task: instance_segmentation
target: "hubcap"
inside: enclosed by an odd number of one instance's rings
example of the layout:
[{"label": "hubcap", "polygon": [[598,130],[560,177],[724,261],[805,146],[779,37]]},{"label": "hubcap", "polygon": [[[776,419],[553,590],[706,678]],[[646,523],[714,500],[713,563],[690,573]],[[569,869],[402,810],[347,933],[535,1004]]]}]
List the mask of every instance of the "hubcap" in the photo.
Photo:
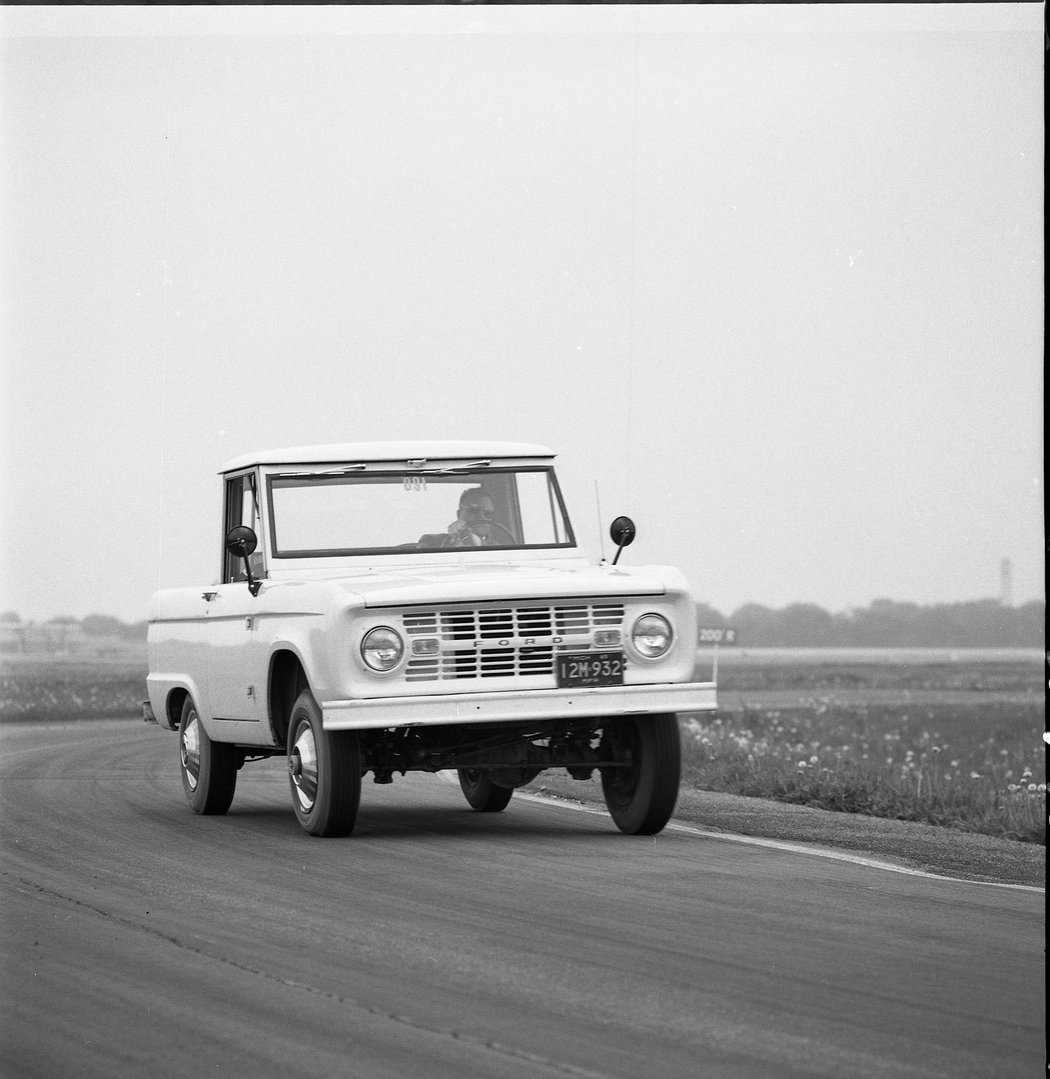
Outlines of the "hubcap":
[{"label": "hubcap", "polygon": [[301,810],[308,812],[313,806],[317,796],[318,774],[316,747],[313,731],[308,724],[304,724],[300,729],[289,755],[289,772],[293,793]]},{"label": "hubcap", "polygon": [[195,791],[198,785],[200,770],[200,738],[199,721],[196,713],[192,713],[190,720],[182,733],[180,744],[180,757],[182,766],[187,783],[191,791]]}]

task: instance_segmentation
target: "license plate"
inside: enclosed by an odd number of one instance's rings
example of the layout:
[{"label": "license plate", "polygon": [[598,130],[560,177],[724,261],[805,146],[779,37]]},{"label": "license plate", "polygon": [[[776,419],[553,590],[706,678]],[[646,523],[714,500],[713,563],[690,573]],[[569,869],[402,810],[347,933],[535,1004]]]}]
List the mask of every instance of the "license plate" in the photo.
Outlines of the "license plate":
[{"label": "license plate", "polygon": [[558,654],[556,658],[557,680],[560,687],[584,687],[618,685],[624,684],[624,675],[625,663],[623,654],[619,652],[596,652],[576,654]]}]

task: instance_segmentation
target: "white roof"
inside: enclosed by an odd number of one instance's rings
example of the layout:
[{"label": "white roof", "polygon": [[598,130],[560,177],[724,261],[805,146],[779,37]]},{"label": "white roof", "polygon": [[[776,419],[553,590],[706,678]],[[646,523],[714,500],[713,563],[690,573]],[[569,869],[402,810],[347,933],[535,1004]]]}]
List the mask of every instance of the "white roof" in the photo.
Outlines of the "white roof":
[{"label": "white roof", "polygon": [[333,444],[269,450],[241,455],[226,463],[220,473],[236,471],[256,465],[334,465],[363,462],[383,462],[474,460],[497,458],[551,458],[556,455],[544,446],[520,443],[475,441],[392,441]]}]

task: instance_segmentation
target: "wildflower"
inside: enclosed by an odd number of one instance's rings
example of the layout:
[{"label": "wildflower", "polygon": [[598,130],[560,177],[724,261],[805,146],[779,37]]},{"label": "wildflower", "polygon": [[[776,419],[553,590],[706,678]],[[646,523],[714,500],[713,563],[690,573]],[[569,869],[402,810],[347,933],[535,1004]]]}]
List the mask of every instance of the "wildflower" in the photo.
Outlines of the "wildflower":
[{"label": "wildflower", "polygon": [[958,768],[960,764],[960,760],[951,760],[950,764],[952,768]]},{"label": "wildflower", "polygon": [[807,762],[804,760],[800,760],[797,765],[798,769],[804,771],[807,766]]},{"label": "wildflower", "polygon": [[819,757],[815,754],[809,758],[809,764],[817,764],[819,761]]},{"label": "wildflower", "polygon": [[940,746],[935,745],[931,747],[931,752],[936,755],[936,754],[940,754],[941,750]]},{"label": "wildflower", "polygon": [[1030,768],[1026,767],[1022,775],[1022,780],[1029,779],[1033,776]]},{"label": "wildflower", "polygon": [[1038,789],[1038,785],[1033,782],[1028,784],[1028,791],[1032,793],[1036,792]]},{"label": "wildflower", "polygon": [[971,779],[981,779],[981,774],[975,771],[971,771],[970,776]]}]

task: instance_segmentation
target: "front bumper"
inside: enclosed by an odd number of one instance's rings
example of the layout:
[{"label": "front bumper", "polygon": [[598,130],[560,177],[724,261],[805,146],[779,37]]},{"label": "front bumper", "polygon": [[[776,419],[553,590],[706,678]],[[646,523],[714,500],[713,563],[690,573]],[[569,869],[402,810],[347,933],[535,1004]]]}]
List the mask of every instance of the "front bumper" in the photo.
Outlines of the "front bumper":
[{"label": "front bumper", "polygon": [[531,690],[326,701],[322,705],[323,725],[326,730],[347,730],[559,719],[700,711],[713,711],[716,707],[716,684],[712,682],[619,686],[582,689]]}]

